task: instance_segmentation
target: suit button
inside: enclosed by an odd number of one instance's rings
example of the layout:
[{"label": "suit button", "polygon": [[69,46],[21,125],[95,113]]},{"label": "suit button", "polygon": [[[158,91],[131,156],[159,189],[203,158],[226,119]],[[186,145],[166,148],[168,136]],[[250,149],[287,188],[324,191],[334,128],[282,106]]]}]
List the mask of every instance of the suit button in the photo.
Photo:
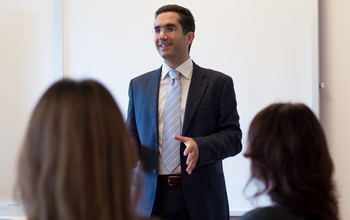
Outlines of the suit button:
[{"label": "suit button", "polygon": [[153,174],[157,174],[157,170],[155,168],[153,171]]}]

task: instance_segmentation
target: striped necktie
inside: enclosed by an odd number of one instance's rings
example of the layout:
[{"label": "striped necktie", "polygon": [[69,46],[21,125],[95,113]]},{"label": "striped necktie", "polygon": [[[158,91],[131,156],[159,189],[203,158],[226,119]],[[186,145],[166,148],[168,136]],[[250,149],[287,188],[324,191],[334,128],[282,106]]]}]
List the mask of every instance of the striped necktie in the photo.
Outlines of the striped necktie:
[{"label": "striped necktie", "polygon": [[181,97],[181,87],[179,78],[180,76],[180,72],[173,69],[169,71],[169,75],[171,79],[171,82],[167,93],[164,110],[163,140],[162,162],[167,170],[172,171],[180,164],[180,142],[173,138],[174,135],[180,135],[181,121],[180,111]]}]

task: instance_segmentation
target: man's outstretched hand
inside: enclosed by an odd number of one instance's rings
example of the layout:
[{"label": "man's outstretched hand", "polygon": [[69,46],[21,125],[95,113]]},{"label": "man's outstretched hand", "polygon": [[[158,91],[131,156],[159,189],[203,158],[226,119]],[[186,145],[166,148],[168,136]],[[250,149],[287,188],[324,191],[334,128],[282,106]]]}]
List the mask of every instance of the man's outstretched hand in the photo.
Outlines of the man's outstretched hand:
[{"label": "man's outstretched hand", "polygon": [[187,159],[186,163],[188,166],[186,170],[187,173],[188,171],[188,174],[191,174],[193,170],[196,166],[196,164],[199,158],[199,151],[197,143],[191,138],[182,136],[174,136],[174,139],[183,142],[186,146],[186,148],[184,152],[184,156],[188,156]]}]

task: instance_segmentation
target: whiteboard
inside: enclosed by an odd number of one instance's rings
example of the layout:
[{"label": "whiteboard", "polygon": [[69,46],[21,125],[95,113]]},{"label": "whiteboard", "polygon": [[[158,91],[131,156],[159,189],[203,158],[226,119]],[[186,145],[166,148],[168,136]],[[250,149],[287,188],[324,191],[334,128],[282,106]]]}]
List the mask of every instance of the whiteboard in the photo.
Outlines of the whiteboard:
[{"label": "whiteboard", "polygon": [[[318,79],[317,0],[228,0],[206,1],[201,0],[189,1],[145,1],[139,0],[129,1],[110,1],[106,0],[88,4],[81,0],[67,2],[65,15],[68,19],[66,32],[67,43],[64,48],[64,56],[67,64],[65,74],[74,78],[91,77],[100,79],[113,93],[125,116],[127,111],[128,97],[127,93],[129,81],[138,75],[157,68],[162,64],[162,60],[156,51],[151,32],[154,21],[154,13],[160,6],[170,3],[175,3],[190,8],[196,20],[196,35],[191,50],[191,58],[200,66],[221,71],[231,76],[234,81],[241,126],[243,133],[243,153],[246,148],[246,135],[251,120],[258,111],[270,104],[276,102],[303,102],[311,108],[318,116]],[[240,215],[254,207],[244,196],[243,191],[250,174],[248,159],[243,158],[242,154],[224,160],[224,168],[231,215]],[[266,199],[260,201],[259,205],[269,205]]]},{"label": "whiteboard", "polygon": [[[56,63],[63,54],[62,66],[55,68],[63,70],[63,75],[74,79],[93,78],[103,83],[113,94],[125,117],[126,116],[128,101],[128,86],[131,79],[141,74],[160,67],[163,61],[154,47],[152,31],[155,11],[162,5],[173,3],[189,8],[196,19],[196,35],[191,50],[191,58],[200,66],[217,70],[231,76],[234,81],[241,126],[243,133],[243,153],[246,148],[246,134],[251,120],[258,111],[271,103],[289,101],[306,103],[318,116],[318,47],[317,0],[218,0],[214,1],[204,0],[177,0],[173,1],[161,0],[117,0],[86,1],[82,0],[62,0],[62,6],[55,6],[56,14],[62,14],[62,22],[56,22],[55,39],[61,38],[63,42],[55,51]],[[240,215],[254,207],[243,195],[243,189],[249,177],[249,163],[241,154],[224,160],[224,168],[231,215]],[[258,205],[267,205],[269,201],[263,201]]]}]

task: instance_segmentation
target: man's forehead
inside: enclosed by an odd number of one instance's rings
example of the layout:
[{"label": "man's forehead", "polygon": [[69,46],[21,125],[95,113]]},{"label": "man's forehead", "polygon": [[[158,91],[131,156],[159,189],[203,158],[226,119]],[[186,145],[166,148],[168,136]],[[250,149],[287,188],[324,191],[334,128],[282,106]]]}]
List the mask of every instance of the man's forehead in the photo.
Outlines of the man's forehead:
[{"label": "man's forehead", "polygon": [[174,12],[164,12],[162,13],[161,13],[156,17],[154,25],[159,25],[159,23],[163,23],[162,26],[168,25],[168,23],[176,26],[180,24],[179,22],[180,20],[180,15],[178,13]]}]

